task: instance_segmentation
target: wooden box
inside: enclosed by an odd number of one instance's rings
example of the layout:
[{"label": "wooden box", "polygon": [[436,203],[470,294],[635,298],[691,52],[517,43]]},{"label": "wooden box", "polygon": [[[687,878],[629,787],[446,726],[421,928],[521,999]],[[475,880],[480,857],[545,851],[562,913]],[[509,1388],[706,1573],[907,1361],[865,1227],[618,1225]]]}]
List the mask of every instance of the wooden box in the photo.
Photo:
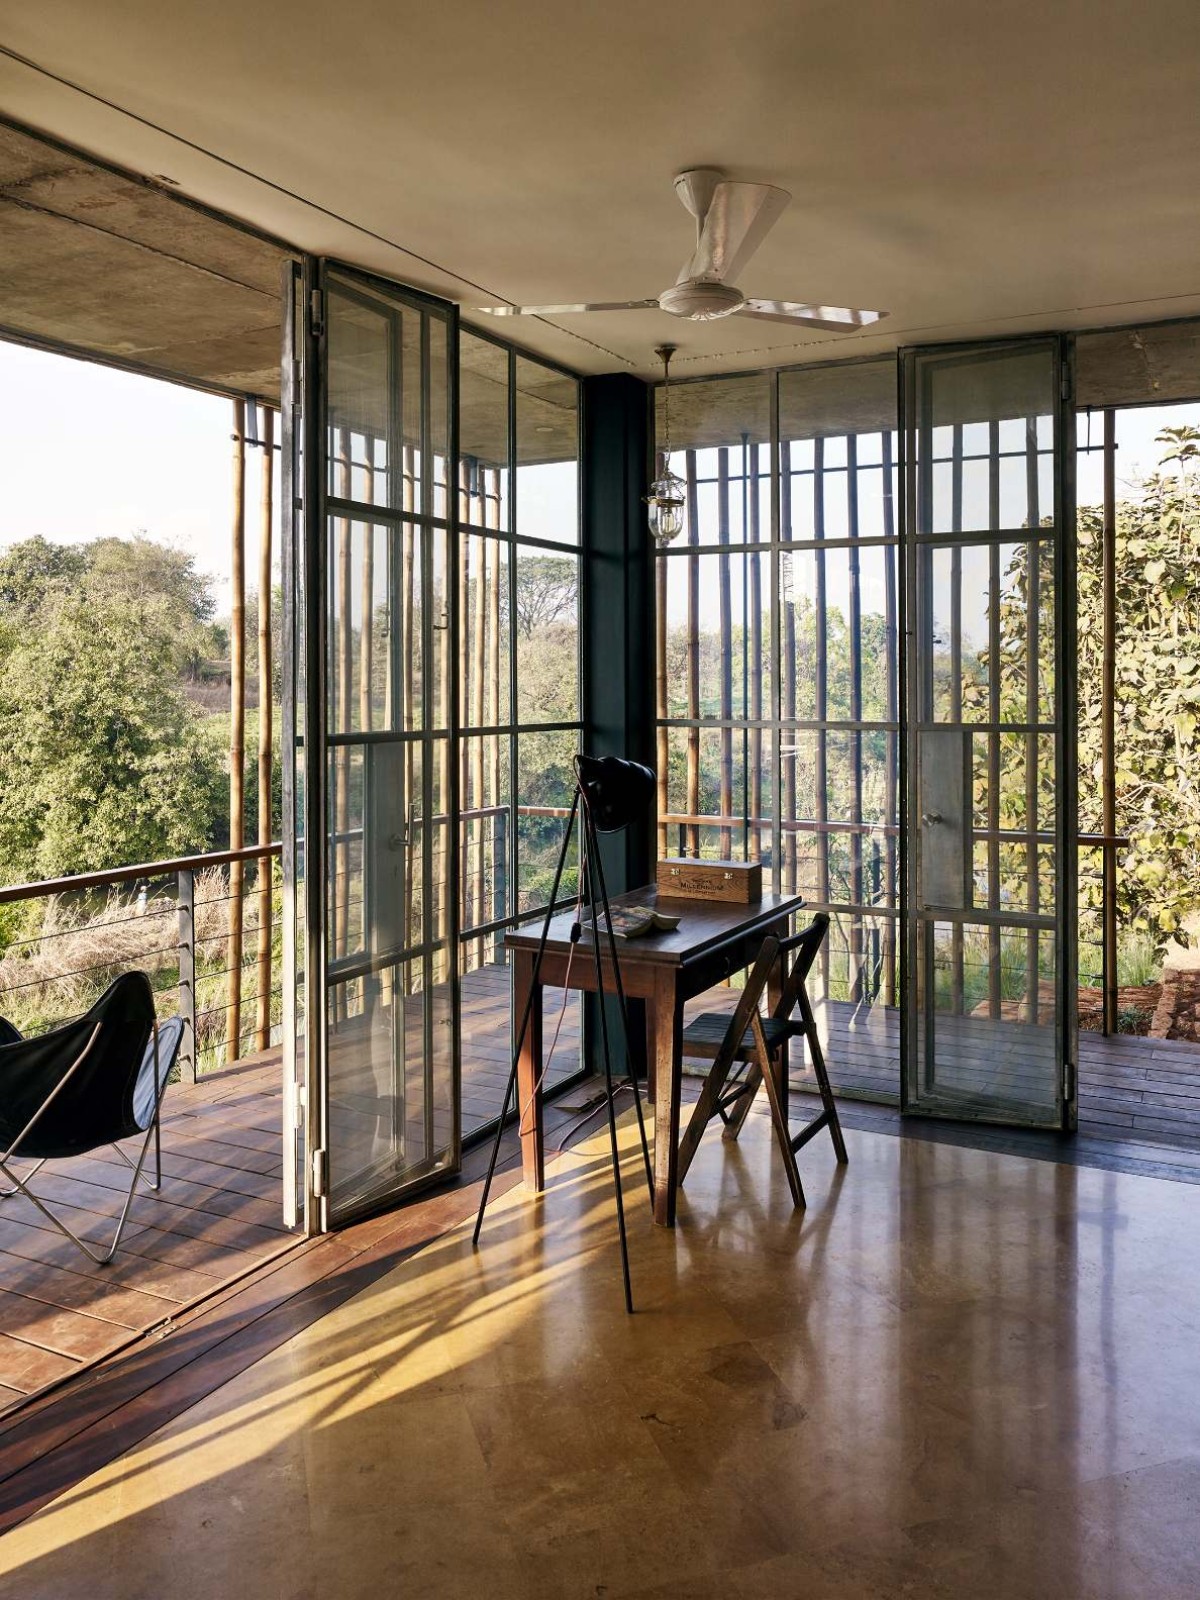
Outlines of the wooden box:
[{"label": "wooden box", "polygon": [[658,861],[656,877],[658,894],[663,897],[750,904],[760,901],[762,897],[762,867],[760,862],[719,861],[672,858]]}]

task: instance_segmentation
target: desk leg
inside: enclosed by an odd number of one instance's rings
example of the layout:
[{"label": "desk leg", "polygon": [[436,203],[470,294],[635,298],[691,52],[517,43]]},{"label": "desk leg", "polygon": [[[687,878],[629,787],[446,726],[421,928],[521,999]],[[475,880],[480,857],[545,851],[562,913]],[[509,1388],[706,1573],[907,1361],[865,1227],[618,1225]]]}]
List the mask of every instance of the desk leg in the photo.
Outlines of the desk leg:
[{"label": "desk leg", "polygon": [[531,951],[513,951],[513,1015],[515,1027],[519,1027],[532,986],[533,996],[528,1025],[518,1060],[517,1090],[523,1176],[526,1187],[539,1192],[544,1188],[543,1097],[539,1081],[543,1070],[543,1027],[542,984],[532,985],[534,956]]},{"label": "desk leg", "polygon": [[680,1111],[682,1043],[682,1008],[677,999],[674,974],[669,971],[656,976],[654,1000],[648,1003],[648,1012],[652,1017],[655,1120],[654,1157],[655,1181],[655,1222],[664,1228],[675,1225]]}]

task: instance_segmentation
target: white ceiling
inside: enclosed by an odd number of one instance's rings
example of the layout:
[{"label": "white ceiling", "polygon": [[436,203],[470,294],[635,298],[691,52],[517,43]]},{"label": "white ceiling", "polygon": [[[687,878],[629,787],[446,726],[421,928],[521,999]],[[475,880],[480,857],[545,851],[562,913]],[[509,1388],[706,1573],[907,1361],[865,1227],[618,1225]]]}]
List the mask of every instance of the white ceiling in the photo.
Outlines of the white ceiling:
[{"label": "white ceiling", "polygon": [[670,188],[676,170],[703,163],[787,187],[795,198],[740,283],[752,295],[884,308],[892,313],[876,335],[807,334],[744,319],[693,325],[656,311],[501,323],[500,331],[581,371],[654,371],[653,345],[674,338],[678,376],[878,352],[899,344],[1055,327],[1103,326],[1200,313],[1200,38],[1193,0],[1015,0],[985,7],[956,0],[862,0],[856,5],[778,0],[527,0],[519,6],[480,0],[342,0],[336,7],[307,0],[103,0],[0,0],[0,39],[44,70],[0,55],[0,111],[140,172],[172,178],[182,191],[314,251],[334,254],[456,299],[463,305],[650,297],[673,281],[692,244],[693,225]]}]

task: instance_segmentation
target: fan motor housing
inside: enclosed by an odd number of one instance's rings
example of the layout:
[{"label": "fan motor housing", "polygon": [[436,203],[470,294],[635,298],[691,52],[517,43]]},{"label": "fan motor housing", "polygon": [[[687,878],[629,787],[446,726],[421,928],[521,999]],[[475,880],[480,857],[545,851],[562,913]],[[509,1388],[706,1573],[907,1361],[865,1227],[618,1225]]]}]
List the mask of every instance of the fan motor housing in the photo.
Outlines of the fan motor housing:
[{"label": "fan motor housing", "polygon": [[659,308],[674,315],[698,321],[714,320],[731,315],[745,303],[744,295],[732,286],[714,280],[687,280],[667,288],[658,298]]}]

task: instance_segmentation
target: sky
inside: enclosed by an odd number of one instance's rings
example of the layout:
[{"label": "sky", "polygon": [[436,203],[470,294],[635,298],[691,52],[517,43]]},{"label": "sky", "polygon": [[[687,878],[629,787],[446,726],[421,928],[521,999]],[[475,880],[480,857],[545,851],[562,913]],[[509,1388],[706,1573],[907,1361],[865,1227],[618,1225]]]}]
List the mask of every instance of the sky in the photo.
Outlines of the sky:
[{"label": "sky", "polygon": [[[55,543],[76,543],[102,536],[129,537],[140,532],[194,554],[198,569],[214,577],[218,615],[228,613],[232,498],[232,401],[184,387],[8,343],[0,343],[0,547],[38,534]],[[250,451],[247,472],[247,574],[251,587],[257,570],[258,451]]]},{"label": "sky", "polygon": [[[1200,427],[1200,404],[1130,408],[1117,413],[1117,497],[1135,498],[1140,480],[1154,470],[1165,448],[1154,442],[1161,429],[1188,424]],[[1077,504],[1098,506],[1102,501],[1103,454],[1098,447],[1102,443],[1103,418],[1096,412],[1090,423],[1086,413],[1078,417]],[[703,630],[717,629],[720,619],[718,573],[715,538],[715,499],[706,505],[702,487],[703,550],[713,553],[701,557],[700,618]],[[884,612],[884,568],[880,552],[863,550],[860,561],[860,593],[863,613]],[[825,554],[827,605],[849,613],[849,568],[845,550]],[[783,582],[792,584],[788,595],[797,600],[814,592],[815,572],[811,545],[801,546],[787,560]],[[671,627],[684,627],[687,619],[687,561],[672,558],[666,562],[669,575],[668,616]],[[964,526],[986,526],[986,466],[980,462],[973,480],[969,468],[964,481]],[[861,473],[860,528],[864,535],[882,531],[879,471]],[[964,629],[981,639],[986,637],[986,589],[976,583],[964,586]],[[845,535],[845,473],[831,472],[826,482],[830,537]],[[1002,502],[1011,501],[1017,527],[1025,520],[1024,462],[1017,458],[1002,478]],[[797,475],[793,493],[793,520],[811,539],[811,476]],[[731,604],[735,626],[740,624],[743,604],[743,557],[734,557],[730,562]],[[715,452],[701,452],[700,474],[715,472]],[[763,561],[764,607],[769,606],[767,566]],[[1049,494],[1048,457],[1043,478],[1043,494]],[[741,538],[740,527],[731,534],[735,542]],[[944,495],[938,502],[946,510]]]},{"label": "sky", "polygon": [[[218,615],[229,609],[230,519],[232,485],[231,403],[228,399],[87,362],[0,342],[0,547],[39,534],[54,542],[74,543],[102,536],[128,537],[141,532],[194,554],[199,570],[213,576]],[[1139,476],[1152,470],[1161,452],[1153,437],[1165,426],[1200,422],[1200,405],[1131,409],[1118,414],[1118,492],[1131,492]],[[575,497],[574,468],[562,465],[523,472],[519,507],[521,531],[533,535],[562,534],[562,508]],[[252,587],[257,566],[258,451],[250,450],[247,467],[247,574]],[[1099,451],[1079,455],[1079,503],[1099,503],[1102,465]],[[863,609],[882,609],[882,572],[863,571]],[[686,613],[685,585],[672,585],[671,614]],[[846,580],[830,571],[830,602],[837,605]],[[1087,443],[1088,418],[1079,417],[1079,442]],[[1098,415],[1092,422],[1092,440],[1099,444],[1102,424]],[[701,605],[716,606],[715,583]]]},{"label": "sky", "polygon": [[[104,536],[129,537],[139,532],[194,554],[198,569],[213,578],[217,615],[227,615],[230,604],[232,465],[232,402],[226,398],[80,360],[0,341],[0,548],[38,534],[55,543],[76,543]],[[521,469],[518,507],[521,531],[533,537],[559,538],[574,525],[575,469],[571,463]],[[261,451],[247,451],[246,571],[248,588],[256,584],[258,555],[257,516]],[[276,500],[275,568],[278,574],[278,504]]]}]

